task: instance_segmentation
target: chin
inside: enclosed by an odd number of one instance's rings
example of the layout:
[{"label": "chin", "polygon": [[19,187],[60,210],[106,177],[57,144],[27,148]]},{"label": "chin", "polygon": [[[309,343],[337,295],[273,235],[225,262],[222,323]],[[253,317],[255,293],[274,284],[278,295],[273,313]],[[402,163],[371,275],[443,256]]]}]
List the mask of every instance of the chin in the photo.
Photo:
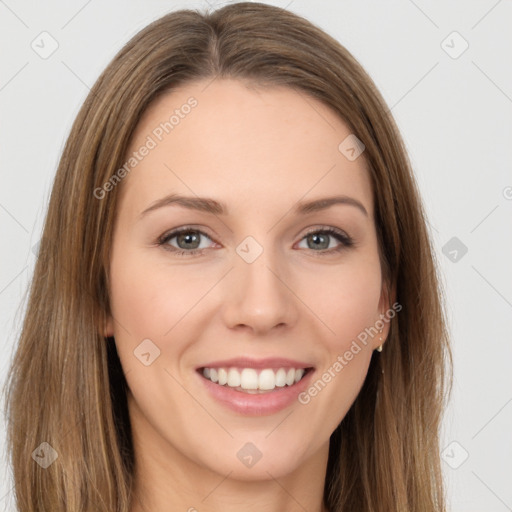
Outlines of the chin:
[{"label": "chin", "polygon": [[231,440],[230,447],[226,447],[224,451],[225,456],[221,458],[215,453],[205,463],[211,470],[225,476],[229,474],[229,479],[243,481],[263,481],[275,478],[281,478],[294,472],[302,465],[307,457],[303,450],[309,444],[299,440],[295,443],[291,443],[289,438],[285,445],[281,437],[273,442],[262,435],[261,441],[240,441],[238,437],[236,441]]}]

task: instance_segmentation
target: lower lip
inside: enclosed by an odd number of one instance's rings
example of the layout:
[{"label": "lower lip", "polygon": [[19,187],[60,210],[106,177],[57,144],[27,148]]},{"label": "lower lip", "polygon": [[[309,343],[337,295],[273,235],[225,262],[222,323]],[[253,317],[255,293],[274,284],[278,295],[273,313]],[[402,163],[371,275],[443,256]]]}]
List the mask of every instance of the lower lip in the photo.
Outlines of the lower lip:
[{"label": "lower lip", "polygon": [[278,412],[288,407],[298,400],[298,395],[307,388],[314,372],[311,368],[300,381],[290,386],[286,386],[269,391],[265,393],[255,394],[250,394],[235,390],[226,386],[216,384],[204,377],[201,373],[197,372],[199,377],[212,397],[225,406],[238,413],[244,415],[253,416],[270,415]]}]

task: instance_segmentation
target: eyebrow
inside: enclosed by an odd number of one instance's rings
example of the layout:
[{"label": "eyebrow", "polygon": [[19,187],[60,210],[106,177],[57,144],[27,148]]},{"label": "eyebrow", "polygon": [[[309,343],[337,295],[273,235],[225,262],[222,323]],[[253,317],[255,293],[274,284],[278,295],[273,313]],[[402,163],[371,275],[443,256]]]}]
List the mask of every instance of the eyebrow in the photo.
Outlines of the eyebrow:
[{"label": "eyebrow", "polygon": [[[222,203],[210,198],[186,196],[178,194],[170,194],[154,202],[140,214],[140,218],[151,212],[166,206],[175,205],[192,210],[196,210],[217,215],[228,215],[228,208]],[[294,214],[304,215],[324,210],[334,205],[342,204],[356,207],[360,211],[366,216],[368,216],[368,212],[362,203],[358,200],[348,196],[342,195],[340,196],[332,196],[318,199],[306,202],[298,202],[294,209]]]}]

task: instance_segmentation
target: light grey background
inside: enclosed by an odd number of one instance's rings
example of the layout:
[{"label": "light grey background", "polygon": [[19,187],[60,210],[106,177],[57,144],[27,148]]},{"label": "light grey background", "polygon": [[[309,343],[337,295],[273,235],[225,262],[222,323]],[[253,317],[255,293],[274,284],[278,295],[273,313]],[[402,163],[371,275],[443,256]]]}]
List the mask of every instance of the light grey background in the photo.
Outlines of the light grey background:
[{"label": "light grey background", "polygon": [[[333,1],[277,0],[269,2],[303,15],[338,39],[365,67],[390,106],[405,139],[426,206],[446,288],[455,362],[454,394],[443,426],[443,465],[448,487],[450,510],[459,512],[512,510],[512,371],[512,348],[510,330],[512,315],[512,175],[511,169],[512,117],[512,6],[510,0],[435,2],[404,0],[385,1]],[[75,115],[97,77],[125,42],[155,18],[178,8],[204,8],[221,6],[226,2],[130,1],[32,1],[0,0],[0,105],[1,109],[0,220],[1,260],[0,273],[1,385],[12,354],[23,316],[25,294],[35,263],[34,247],[38,241],[58,160]],[[13,511],[11,472],[5,460],[5,429],[3,416],[0,422],[0,510]],[[39,35],[46,30],[59,45],[52,55],[44,59],[31,47],[51,49],[51,38]],[[462,256],[461,244],[468,248]]]}]

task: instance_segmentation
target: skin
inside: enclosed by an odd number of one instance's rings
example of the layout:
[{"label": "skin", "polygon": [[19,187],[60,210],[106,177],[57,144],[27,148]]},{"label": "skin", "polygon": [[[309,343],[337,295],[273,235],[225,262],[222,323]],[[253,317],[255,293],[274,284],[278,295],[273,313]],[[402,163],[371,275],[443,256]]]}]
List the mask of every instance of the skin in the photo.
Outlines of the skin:
[{"label": "skin", "polygon": [[[337,147],[351,132],[347,125],[322,103],[284,87],[257,88],[229,78],[189,83],[155,101],[139,123],[128,153],[138,150],[155,128],[193,95],[199,104],[123,179],[112,246],[110,295],[112,312],[103,334],[113,335],[129,387],[128,402],[133,433],[136,462],[135,497],[132,512],[180,510],[193,512],[293,511],[300,507],[311,512],[325,512],[323,497],[329,438],[354,401],[364,381],[373,350],[382,343],[376,335],[367,344],[308,404],[297,403],[277,413],[253,418],[233,412],[211,398],[194,369],[207,362],[239,356],[290,358],[313,362],[318,379],[345,352],[364,329],[373,325],[390,306],[382,279],[375,228],[371,184],[364,158],[349,161]],[[212,198],[227,204],[228,215],[217,215],[170,204],[140,216],[155,201],[171,193]],[[208,235],[199,235],[201,254],[180,256],[156,242],[162,234],[189,224]],[[362,203],[368,216],[352,205],[342,204],[302,216],[292,212],[298,202],[334,195],[349,195]],[[356,245],[347,248],[330,234],[319,249],[307,234],[308,230],[335,227],[350,236]],[[250,265],[236,253],[236,247],[249,235],[264,249],[261,255]],[[146,367],[133,352],[147,338],[161,351],[159,357]],[[250,469],[237,458],[238,450],[251,441],[263,455]],[[190,246],[174,237],[166,245],[187,251]],[[387,322],[381,335],[384,341],[389,328]]]}]

